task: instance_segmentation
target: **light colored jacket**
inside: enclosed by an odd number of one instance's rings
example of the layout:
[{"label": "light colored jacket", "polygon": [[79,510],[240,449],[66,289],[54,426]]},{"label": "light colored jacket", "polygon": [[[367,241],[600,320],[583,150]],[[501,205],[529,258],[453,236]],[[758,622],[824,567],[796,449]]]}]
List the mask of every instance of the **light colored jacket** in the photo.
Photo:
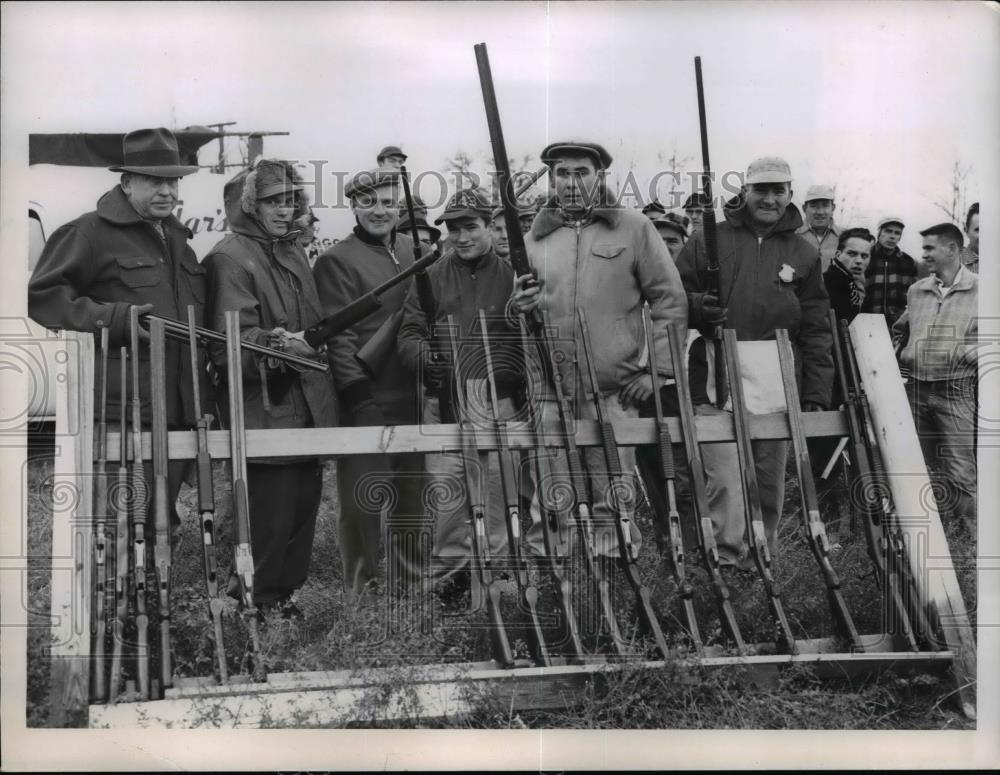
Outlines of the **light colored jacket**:
[{"label": "light colored jacket", "polygon": [[[528,258],[541,283],[540,304],[558,347],[566,355],[565,368],[571,370],[578,354],[581,368],[585,368],[576,309],[584,308],[591,337],[599,385],[604,392],[620,390],[645,373],[642,357],[646,346],[641,312],[647,301],[652,315],[658,369],[663,376],[673,376],[667,336],[668,326],[673,326],[684,336],[687,329],[687,300],[678,270],[650,220],[638,212],[615,206],[595,207],[592,218],[582,225],[567,225],[553,199],[541,209],[525,239]],[[571,392],[573,379],[565,381]]]},{"label": "light colored jacket", "polygon": [[905,336],[907,341],[900,354],[900,370],[909,372],[914,379],[925,381],[953,380],[977,376],[978,330],[978,276],[963,266],[957,275],[950,291],[944,295],[936,276],[932,275],[916,282],[908,290],[906,310],[893,326],[894,337]]},{"label": "light colored jacket", "polygon": [[806,222],[795,232],[810,244],[815,247],[819,255],[823,273],[829,267],[837,251],[840,232],[840,228],[833,222],[827,230],[821,240]]}]

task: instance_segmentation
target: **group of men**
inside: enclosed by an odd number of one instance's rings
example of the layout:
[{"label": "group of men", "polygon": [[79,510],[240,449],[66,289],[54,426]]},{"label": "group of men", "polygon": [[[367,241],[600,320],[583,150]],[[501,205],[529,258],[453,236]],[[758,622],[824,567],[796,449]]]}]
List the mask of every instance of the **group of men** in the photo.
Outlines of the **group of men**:
[{"label": "group of men", "polygon": [[[714,205],[697,192],[685,204],[686,216],[623,208],[606,183],[612,156],[597,142],[552,142],[540,154],[551,178],[545,203],[519,212],[532,277],[514,273],[503,212],[482,189],[457,190],[432,226],[419,199],[412,224],[406,214],[399,169],[407,157],[397,145],[380,151],[376,168],[353,175],[344,190],[357,225],[309,267],[300,239],[314,220],[301,182],[288,162],[260,159],[226,185],[226,205],[232,232],[199,264],[172,212],[180,178],[196,169],[179,165],[176,140],[165,128],[126,134],[120,183],[101,198],[97,209],[58,229],[47,244],[29,286],[29,314],[44,326],[94,332],[110,327],[113,351],[123,342],[129,305],[181,320],[193,304],[202,323],[221,330],[224,311],[239,310],[242,338],[329,363],[330,374],[298,371],[267,358],[247,357],[243,366],[249,429],[454,423],[465,407],[455,405],[452,380],[461,379],[471,403],[482,398],[483,328],[495,345],[497,399],[504,418],[518,415],[528,389],[538,399],[542,424],[554,424],[558,411],[551,388],[532,368],[518,342],[519,316],[540,314],[559,340],[561,381],[580,418],[592,417],[586,381],[580,373],[582,339],[577,310],[586,310],[598,382],[613,420],[639,416],[659,390],[673,406],[674,374],[667,329],[733,328],[741,341],[769,340],[786,328],[794,345],[804,411],[830,409],[833,368],[828,310],[848,319],[859,311],[882,313],[898,334],[917,422],[946,434],[935,438],[953,485],[961,491],[954,516],[975,525],[975,471],[959,406],[975,393],[976,288],[978,207],[966,223],[969,245],[955,225],[944,224],[922,231],[929,277],[918,279],[914,261],[898,248],[902,218],[882,219],[875,237],[864,229],[837,229],[832,188],[814,185],[805,197],[805,221],[794,203],[790,166],[771,156],[750,163],[741,193],[725,204],[718,230],[721,293],[709,292],[702,212]],[[380,554],[386,547],[386,579],[396,594],[432,578],[462,590],[469,584],[472,549],[465,496],[436,504],[428,490],[460,478],[461,456],[444,450],[441,454],[351,455],[337,459],[339,542],[346,596],[358,600],[381,587]],[[293,596],[307,576],[322,480],[319,460],[283,458],[251,461],[250,512],[260,605],[299,617]],[[734,445],[716,444],[704,448],[711,511],[723,564],[739,570],[749,563]],[[413,264],[416,254],[441,249],[442,229],[448,239],[428,274],[434,303],[430,310],[412,280],[391,288],[373,313],[315,350],[300,335],[305,328],[338,311]],[[788,442],[755,442],[756,467],[768,540],[773,546],[781,513]],[[170,345],[179,378],[167,386],[170,428],[193,427],[184,354]],[[529,554],[545,555],[541,524],[546,483],[530,482],[523,487],[532,519],[523,541]],[[593,488],[599,555],[618,556],[613,518],[603,488]],[[961,334],[962,346],[929,359],[922,344],[944,320]],[[501,512],[491,504],[487,518],[490,551],[500,557],[509,550]],[[366,360],[366,344],[389,329],[393,337],[389,357]],[[649,374],[642,316],[648,305],[659,374]],[[719,412],[709,401],[707,386],[691,385],[701,414]],[[561,551],[574,550],[564,512],[556,537]],[[453,336],[463,345],[459,364],[440,357]],[[185,473],[179,464],[171,469],[171,502]],[[225,353],[212,352],[215,374],[224,373]],[[549,466],[557,478],[568,473],[558,455]],[[623,468],[633,471],[634,450],[623,450]],[[692,355],[691,379],[708,379]],[[637,554],[642,538],[633,522],[632,548]]]}]

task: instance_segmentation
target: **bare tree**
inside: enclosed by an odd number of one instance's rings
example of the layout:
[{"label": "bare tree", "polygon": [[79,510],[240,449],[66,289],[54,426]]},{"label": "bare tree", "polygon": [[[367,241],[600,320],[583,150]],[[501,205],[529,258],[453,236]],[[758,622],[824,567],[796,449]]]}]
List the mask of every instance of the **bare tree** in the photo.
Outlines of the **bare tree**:
[{"label": "bare tree", "polygon": [[957,159],[953,164],[949,196],[933,200],[933,204],[946,214],[951,222],[962,225],[967,207],[967,201],[968,179],[972,170],[972,164],[964,166]]},{"label": "bare tree", "polygon": [[475,157],[464,150],[459,149],[450,157],[445,160],[446,170],[451,173],[457,187],[463,188],[467,186],[480,186],[482,177],[475,171]]},{"label": "bare tree", "polygon": [[673,141],[670,157],[666,157],[663,151],[657,153],[658,172],[663,171],[667,173],[670,181],[670,189],[667,193],[667,197],[665,201],[659,197],[659,190],[650,193],[664,204],[668,210],[680,207],[689,192],[684,190],[683,184],[687,177],[687,166],[694,158],[688,155],[679,156],[676,141]]}]

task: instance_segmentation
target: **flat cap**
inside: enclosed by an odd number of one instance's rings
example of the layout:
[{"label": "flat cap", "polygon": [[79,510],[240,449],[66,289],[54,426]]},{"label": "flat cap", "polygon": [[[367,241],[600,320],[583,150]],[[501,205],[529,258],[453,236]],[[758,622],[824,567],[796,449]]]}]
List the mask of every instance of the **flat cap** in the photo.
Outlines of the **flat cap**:
[{"label": "flat cap", "polygon": [[788,183],[792,181],[790,166],[785,160],[778,157],[763,157],[752,161],[748,167],[745,180],[746,185],[768,183]]},{"label": "flat cap", "polygon": [[568,156],[588,156],[594,159],[600,168],[609,168],[613,160],[611,155],[604,147],[597,143],[570,140],[548,144],[541,153],[541,160],[544,164],[551,165],[560,158]]},{"label": "flat cap", "polygon": [[826,185],[812,185],[807,191],[804,201],[806,203],[816,200],[826,200],[835,201],[835,193],[833,187]]},{"label": "flat cap", "polygon": [[642,214],[652,217],[661,216],[666,214],[666,208],[655,198],[641,209]]},{"label": "flat cap", "polygon": [[379,169],[377,170],[366,170],[356,173],[347,183],[344,191],[347,198],[352,199],[360,193],[372,190],[381,185],[399,183],[399,171],[391,169]]},{"label": "flat cap", "polygon": [[404,161],[408,158],[406,154],[405,155],[400,147],[391,145],[382,148],[379,152],[376,158],[377,162],[381,162],[382,159],[391,156],[400,156]]},{"label": "flat cap", "polygon": [[[518,203],[517,210],[518,218],[534,217],[536,210],[535,206],[532,204],[528,204]],[[495,220],[504,216],[504,208],[501,206],[493,209],[492,215],[492,219]]]},{"label": "flat cap", "polygon": [[[437,242],[441,236],[441,231],[437,228],[429,224],[421,214],[415,212],[415,224],[418,229],[425,229],[432,233],[432,241]],[[403,215],[397,227],[397,231],[405,234],[410,235],[412,230],[411,223],[407,215]]]},{"label": "flat cap", "polygon": [[896,215],[891,215],[881,218],[878,222],[877,229],[880,230],[885,226],[892,223],[898,223],[900,227],[905,228],[905,224],[902,218]]},{"label": "flat cap", "polygon": [[687,196],[681,208],[685,210],[704,209],[712,208],[712,203],[709,198],[705,195],[703,191],[699,191]]},{"label": "flat cap", "polygon": [[469,188],[457,191],[447,203],[443,214],[435,219],[435,224],[439,224],[462,217],[475,217],[480,216],[489,221],[492,217],[492,213],[494,208],[486,192],[478,188]]}]

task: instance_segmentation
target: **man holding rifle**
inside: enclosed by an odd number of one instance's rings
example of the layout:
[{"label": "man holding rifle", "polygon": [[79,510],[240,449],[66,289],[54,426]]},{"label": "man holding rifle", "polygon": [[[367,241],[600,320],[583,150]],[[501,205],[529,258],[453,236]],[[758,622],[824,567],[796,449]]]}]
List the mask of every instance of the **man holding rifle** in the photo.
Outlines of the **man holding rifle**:
[{"label": "man holding rifle", "polygon": [[[496,223],[487,194],[479,189],[458,190],[436,222],[447,225],[449,247],[454,249],[428,270],[436,306],[436,339],[457,336],[461,361],[454,370],[463,380],[474,374],[481,380],[486,375],[479,311],[485,311],[492,348],[501,419],[510,419],[514,414],[513,400],[523,385],[523,365],[516,332],[509,329],[504,313],[514,275],[509,262],[500,258],[492,243]],[[428,389],[423,414],[424,423],[457,423],[456,417],[441,417],[439,397],[441,391],[451,392],[452,365],[437,359],[415,285],[407,295],[397,349],[405,366],[423,379]],[[436,511],[432,574],[438,580],[452,579],[451,587],[457,594],[470,587],[469,566],[472,548],[468,522],[468,506],[463,498],[444,501]],[[491,475],[486,517],[490,554],[497,557],[506,553],[507,541],[503,510],[495,485],[496,477]],[[449,480],[461,480],[463,467],[461,453],[427,454],[425,463],[431,486],[435,483],[447,488]],[[472,388],[471,381],[466,392],[477,419],[486,417],[485,394]],[[460,330],[450,332],[443,330],[445,321],[450,314]]]},{"label": "man holding rifle", "polygon": [[[582,399],[581,376],[577,367],[580,339],[576,309],[586,309],[593,340],[599,387],[608,396],[607,407],[611,420],[638,416],[639,407],[671,380],[673,374],[667,336],[668,327],[686,328],[688,306],[677,269],[651,221],[639,212],[622,208],[608,192],[604,174],[612,161],[610,154],[598,143],[569,141],[550,144],[541,152],[542,161],[549,166],[556,194],[542,207],[525,241],[529,262],[539,281],[534,287],[527,276],[518,277],[510,303],[513,311],[527,314],[539,308],[553,332],[555,347],[568,356],[560,362],[566,391],[590,418],[591,402]],[[596,488],[594,509],[599,555],[618,557],[613,518],[603,492]],[[651,310],[659,371],[658,385],[640,362],[644,346],[642,308],[647,301]],[[544,554],[537,499],[532,506],[532,525],[527,537],[531,553]],[[622,469],[629,473],[634,468],[634,449],[622,449]],[[594,471],[601,471],[600,450],[588,450],[587,459]],[[542,412],[547,426],[556,413],[553,401],[546,401]],[[552,460],[554,473],[564,477],[567,471],[560,457]],[[641,537],[632,521],[633,554],[638,555]]]},{"label": "man holding rifle", "polygon": [[[394,168],[356,173],[344,189],[357,222],[352,233],[317,259],[313,272],[325,315],[332,315],[415,263],[412,238],[397,231],[400,214],[400,172]],[[422,455],[407,454],[389,457],[372,455],[345,457],[338,462],[338,484],[340,499],[339,539],[348,596],[356,597],[376,578],[382,523],[419,515],[423,509],[420,502]],[[335,385],[341,402],[342,425],[355,427],[412,424],[417,423],[417,399],[413,377],[394,356],[380,359],[377,374],[366,370],[356,356],[374,335],[395,337],[410,280],[385,291],[377,310],[330,340],[328,346]],[[391,572],[399,585],[420,577],[420,559],[399,553],[391,557]],[[384,514],[380,493],[393,492],[392,513]]]},{"label": "man holding rifle", "polygon": [[[788,163],[778,157],[764,157],[750,163],[741,194],[725,205],[725,221],[717,226],[720,272],[720,296],[707,293],[706,234],[696,233],[677,257],[677,265],[687,291],[692,328],[703,329],[718,325],[735,330],[739,341],[774,340],[776,329],[788,329],[794,348],[803,411],[823,410],[829,403],[833,372],[828,314],[829,303],[817,250],[796,233],[804,221],[792,202],[791,173]],[[712,444],[703,449],[710,504],[722,565],[752,568],[746,541],[740,473],[734,444]],[[754,453],[766,534],[772,553],[783,501],[788,441],[755,441]],[[706,376],[705,364],[692,362],[692,380]],[[696,409],[700,415],[722,411],[703,401]],[[692,385],[694,396],[706,396],[705,386]]]}]

